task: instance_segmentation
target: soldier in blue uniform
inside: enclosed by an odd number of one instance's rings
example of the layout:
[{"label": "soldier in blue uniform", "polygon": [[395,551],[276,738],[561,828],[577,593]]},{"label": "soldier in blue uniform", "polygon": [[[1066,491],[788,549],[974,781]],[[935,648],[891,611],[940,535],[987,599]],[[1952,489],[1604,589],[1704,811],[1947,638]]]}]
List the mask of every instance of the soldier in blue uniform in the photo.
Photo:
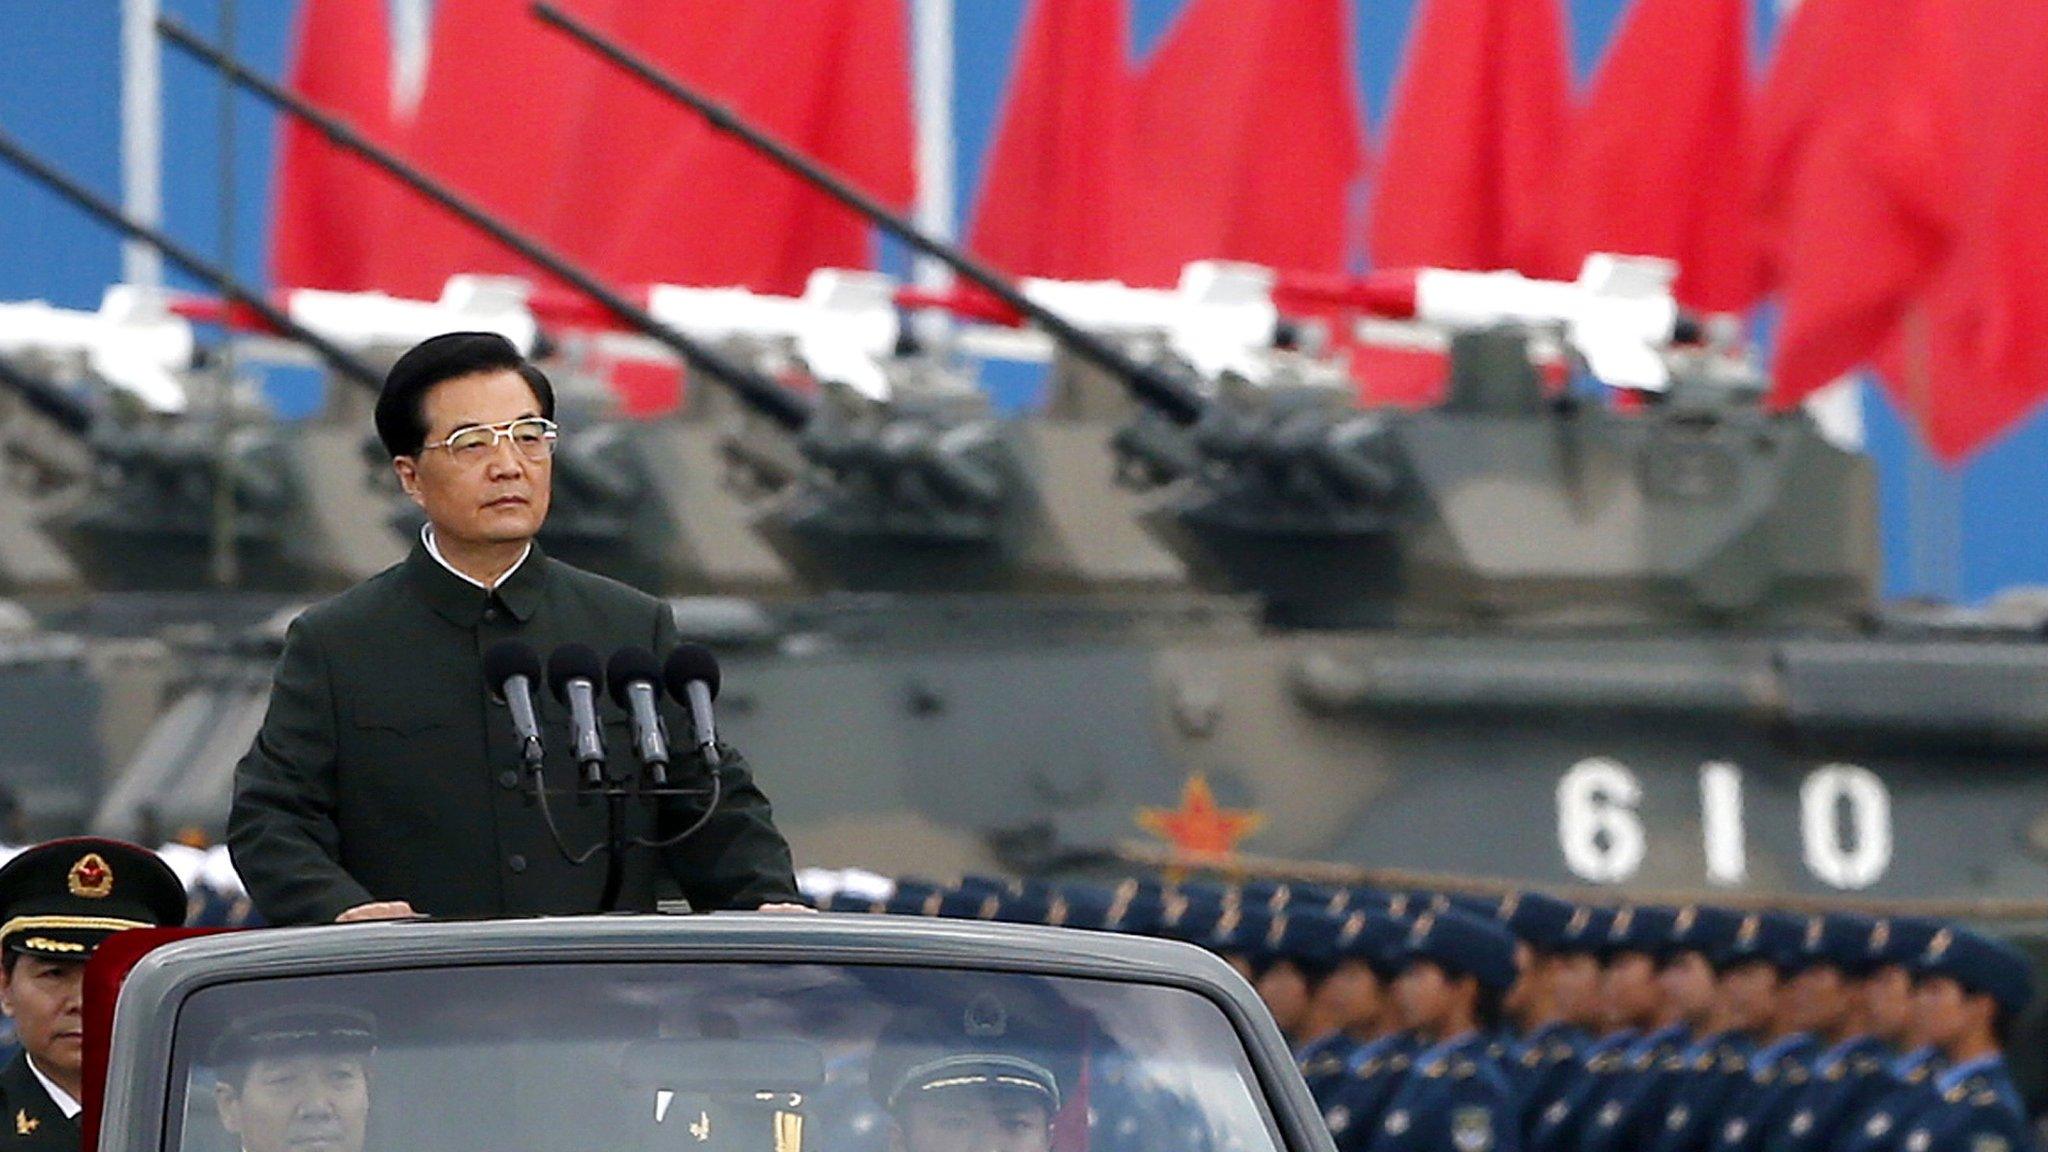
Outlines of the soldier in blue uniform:
[{"label": "soldier in blue uniform", "polygon": [[1738,994],[1753,994],[1769,1003],[1767,1029],[1749,1063],[1749,1081],[1725,1109],[1711,1146],[1714,1152],[1756,1152],[1768,1136],[1788,1122],[1795,1098],[1813,1078],[1812,1064],[1820,1052],[1819,1040],[1799,1026],[1799,1013],[1786,981],[1817,960],[1818,952],[1808,952],[1805,945],[1816,918],[1792,918],[1765,913],[1764,923],[1782,925],[1768,954],[1770,976],[1766,979],[1753,963],[1739,975],[1755,979],[1755,986],[1737,984]]},{"label": "soldier in blue uniform", "polygon": [[1718,975],[1717,1006],[1709,1035],[1680,1054],[1689,1064],[1687,1079],[1675,1088],[1665,1113],[1663,1129],[1648,1146],[1652,1152],[1705,1152],[1721,1135],[1724,1120],[1747,1098],[1752,1085],[1752,1063],[1759,1042],[1775,1035],[1777,1023],[1778,954],[1796,948],[1803,928],[1798,920],[1773,914],[1754,913],[1744,916],[1714,961]]},{"label": "soldier in blue uniform", "polygon": [[1516,978],[1513,939],[1497,924],[1451,910],[1418,916],[1406,937],[1404,967],[1393,988],[1404,1021],[1426,1043],[1365,1148],[1372,1152],[1452,1149],[1456,1152],[1518,1152],[1519,1142],[1511,1089],[1498,1068],[1485,1057],[1486,1031],[1497,1023],[1501,1000]]},{"label": "soldier in blue uniform", "polygon": [[1789,992],[1799,1027],[1814,1034],[1829,1046],[1814,1059],[1814,1078],[1794,1099],[1792,1113],[1783,1128],[1766,1135],[1763,1147],[1769,1152],[1818,1152],[1833,1146],[1841,1132],[1872,1104],[1888,1085],[1886,1070],[1893,1053],[1882,1039],[1870,1033],[1865,984],[1881,959],[1880,938],[1890,933],[1888,923],[1839,913],[1817,919],[1805,938],[1802,954],[1807,964],[1790,982]]},{"label": "soldier in blue uniform", "polygon": [[1661,998],[1654,1030],[1632,1050],[1629,1065],[1579,1140],[1579,1152],[1616,1152],[1647,1147],[1662,1134],[1670,1104],[1698,1065],[1698,1045],[1715,1023],[1718,991],[1712,959],[1732,938],[1741,918],[1728,910],[1690,906],[1675,910],[1667,921],[1657,918],[1665,929],[1663,940],[1654,942],[1657,965],[1656,979]]},{"label": "soldier in blue uniform", "polygon": [[1316,990],[1309,1015],[1323,1031],[1299,1052],[1300,1067],[1319,1108],[1328,1113],[1359,1049],[1393,1029],[1387,986],[1390,981],[1404,926],[1384,915],[1360,910],[1342,920],[1331,943],[1333,965]]},{"label": "soldier in blue uniform", "polygon": [[1527,1143],[1531,1152],[1571,1152],[1588,1136],[1617,1124],[1634,1074],[1650,1070],[1661,1057],[1677,1051],[1679,1038],[1659,1029],[1662,998],[1656,983],[1657,954],[1676,915],[1669,908],[1622,908],[1615,913],[1601,951],[1601,1002],[1607,1014],[1607,1031],[1589,1048],[1583,1070],[1563,1097],[1551,1103],[1538,1118]]},{"label": "soldier in blue uniform", "polygon": [[1877,965],[1865,983],[1866,1017],[1870,1031],[1898,1053],[1887,1065],[1884,1087],[1878,1097],[1837,1135],[1832,1147],[1837,1152],[1892,1152],[1918,1115],[1938,1099],[1931,1082],[1942,1067],[1939,1050],[1925,1040],[1913,1009],[1913,978],[1909,966],[1920,957],[1942,926],[1938,921],[1912,918],[1897,918],[1879,923],[1885,931],[1873,937],[1873,946],[1880,954]]},{"label": "soldier in blue uniform", "polygon": [[1601,1037],[1608,1029],[1600,988],[1602,973],[1601,956],[1614,919],[1613,910],[1584,907],[1576,909],[1560,936],[1548,972],[1548,986],[1554,1017],[1564,1025],[1534,1066],[1528,1066],[1526,1053],[1521,1059],[1526,1068],[1518,1081],[1518,1116],[1526,1147],[1545,1120],[1554,1126],[1570,1116],[1568,1100],[1578,1082],[1587,1074],[1587,1061],[1603,1050]]},{"label": "soldier in blue uniform", "polygon": [[0,1148],[14,1152],[78,1152],[82,1072],[82,1000],[84,963],[103,940],[124,928],[180,925],[187,911],[187,894],[174,872],[152,852],[131,844],[96,837],[50,841],[19,853],[0,869],[0,1006],[14,1022],[23,1050],[0,1070]]},{"label": "soldier in blue uniform", "polygon": [[1939,1099],[1916,1118],[1899,1145],[1906,1152],[2020,1152],[2031,1147],[2024,1108],[2005,1065],[2001,1043],[2032,998],[2032,977],[2027,959],[2011,946],[1966,928],[1954,927],[1938,932],[1915,964],[1914,1010],[1926,1037],[1940,1049],[1949,1066],[1933,1079]]},{"label": "soldier in blue uniform", "polygon": [[1405,939],[1410,926],[1404,918],[1374,916],[1366,912],[1346,948],[1358,952],[1382,983],[1381,1010],[1372,1034],[1350,1052],[1335,1082],[1324,1086],[1327,1102],[1319,1096],[1326,1125],[1341,1152],[1360,1152],[1377,1134],[1389,1102],[1404,1081],[1421,1046],[1416,1034],[1406,1027],[1390,990],[1405,960]]}]

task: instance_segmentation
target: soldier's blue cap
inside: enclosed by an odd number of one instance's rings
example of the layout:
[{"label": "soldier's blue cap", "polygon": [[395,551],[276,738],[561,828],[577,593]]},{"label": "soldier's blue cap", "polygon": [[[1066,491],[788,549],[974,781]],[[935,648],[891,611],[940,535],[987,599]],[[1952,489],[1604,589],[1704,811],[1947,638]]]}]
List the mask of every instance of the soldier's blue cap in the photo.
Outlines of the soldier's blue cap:
[{"label": "soldier's blue cap", "polygon": [[1110,916],[1105,925],[1110,930],[1131,935],[1154,936],[1159,934],[1165,907],[1163,899],[1156,893],[1139,892],[1132,895],[1119,906],[1113,906]]},{"label": "soldier's blue cap", "polygon": [[1390,912],[1390,895],[1382,890],[1368,887],[1349,887],[1335,891],[1326,909],[1337,914],[1347,915],[1353,912],[1364,911],[1385,914]]},{"label": "soldier's blue cap", "polygon": [[1688,952],[1698,953],[1711,959],[1721,954],[1733,941],[1743,919],[1740,913],[1721,907],[1688,905],[1675,910],[1663,956],[1667,959]]},{"label": "soldier's blue cap", "polygon": [[1061,887],[1053,904],[1052,917],[1062,926],[1095,930],[1107,929],[1111,910],[1116,901],[1116,895],[1113,890],[1097,886],[1076,884]]},{"label": "soldier's blue cap", "polygon": [[1560,936],[1556,951],[1569,954],[1601,954],[1614,917],[1613,910],[1599,907],[1581,906],[1575,910]]},{"label": "soldier's blue cap", "polygon": [[1512,936],[1499,923],[1450,909],[1420,914],[1412,923],[1402,946],[1404,965],[1428,959],[1453,974],[1473,976],[1483,988],[1502,994],[1515,982],[1518,973]]},{"label": "soldier's blue cap", "polygon": [[1344,918],[1336,939],[1335,950],[1339,960],[1350,959],[1361,960],[1383,979],[1390,979],[1397,974],[1402,963],[1404,942],[1409,926],[1405,921],[1373,911],[1356,911]]},{"label": "soldier's blue cap", "polygon": [[1872,969],[1869,945],[1875,922],[1866,916],[1844,913],[1809,916],[1802,930],[1801,940],[1793,963],[1787,967],[1796,971],[1823,965],[1834,967],[1850,975],[1865,975]]},{"label": "soldier's blue cap", "polygon": [[1222,905],[1189,899],[1184,893],[1175,892],[1164,899],[1158,932],[1161,936],[1171,939],[1206,945],[1217,923],[1227,913]]},{"label": "soldier's blue cap", "polygon": [[937,915],[939,903],[947,889],[941,885],[917,879],[900,879],[885,904],[884,911],[895,914],[920,915],[930,916]]},{"label": "soldier's blue cap", "polygon": [[948,919],[988,920],[993,918],[1000,905],[1002,898],[1000,892],[984,890],[980,891],[953,889],[941,893],[936,908],[936,915]]},{"label": "soldier's blue cap", "polygon": [[1512,895],[1503,902],[1504,922],[1515,936],[1539,951],[1550,952],[1558,950],[1576,908],[1571,903],[1541,892],[1521,892]]},{"label": "soldier's blue cap", "polygon": [[82,961],[111,933],[128,928],[179,926],[185,922],[188,900],[183,884],[164,861],[148,849],[123,841],[94,837],[52,840],[21,851],[0,868],[0,951],[58,960]]},{"label": "soldier's blue cap", "polygon": [[1919,977],[1950,977],[1970,992],[1990,995],[2007,1014],[2016,1015],[2025,1010],[2033,996],[2031,967],[2024,954],[2012,945],[1972,929],[1950,925],[1937,931],[1919,957],[1909,967]]},{"label": "soldier's blue cap", "polygon": [[1053,897],[1051,893],[1044,891],[1027,891],[1000,895],[992,920],[1013,924],[1048,924]]},{"label": "soldier's blue cap", "polygon": [[1806,926],[1804,918],[1776,912],[1755,912],[1744,915],[1725,949],[1713,959],[1717,968],[1728,969],[1752,962],[1763,962],[1784,972],[1796,968]]},{"label": "soldier's blue cap", "polygon": [[1269,954],[1274,959],[1284,959],[1293,963],[1312,979],[1318,979],[1334,969],[1339,959],[1338,945],[1344,922],[1326,913],[1311,909],[1299,909],[1273,918],[1268,933]]},{"label": "soldier's blue cap", "polygon": [[1945,925],[1936,919],[1918,917],[1895,917],[1873,921],[1867,949],[1871,970],[1889,966],[1909,967],[1924,953],[1934,937]]},{"label": "soldier's blue cap", "polygon": [[1246,910],[1276,913],[1286,910],[1292,903],[1293,894],[1291,886],[1285,882],[1270,880],[1247,880],[1236,889],[1237,900]]},{"label": "soldier's blue cap", "polygon": [[1610,919],[1606,936],[1598,950],[1601,956],[1608,959],[1624,954],[1638,954],[1659,957],[1664,954],[1676,916],[1676,909],[1657,906],[1623,907],[1615,911]]},{"label": "soldier's blue cap", "polygon": [[839,913],[879,913],[887,910],[888,899],[843,889],[826,894],[819,902],[819,911]]}]

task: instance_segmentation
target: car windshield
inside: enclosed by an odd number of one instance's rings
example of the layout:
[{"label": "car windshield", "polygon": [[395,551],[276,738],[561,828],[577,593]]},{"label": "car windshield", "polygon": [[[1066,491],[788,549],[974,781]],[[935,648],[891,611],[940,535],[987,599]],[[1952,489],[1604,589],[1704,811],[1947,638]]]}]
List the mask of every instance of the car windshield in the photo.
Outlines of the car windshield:
[{"label": "car windshield", "polygon": [[886,966],[692,963],[576,964],[460,967],[249,981],[197,991],[178,1013],[169,1152],[980,1152],[1274,1152],[1280,1142],[1239,1039],[1216,1004],[1191,991],[1115,981]]}]

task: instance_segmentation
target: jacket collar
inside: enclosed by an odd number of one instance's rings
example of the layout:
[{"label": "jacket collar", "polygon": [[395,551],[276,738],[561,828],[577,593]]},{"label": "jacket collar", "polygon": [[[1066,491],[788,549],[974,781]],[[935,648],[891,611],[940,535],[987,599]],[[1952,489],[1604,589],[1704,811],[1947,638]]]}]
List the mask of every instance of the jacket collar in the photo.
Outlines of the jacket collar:
[{"label": "jacket collar", "polygon": [[421,541],[415,541],[404,564],[407,577],[429,607],[458,628],[473,629],[481,623],[486,609],[497,603],[521,624],[529,622],[544,595],[546,558],[537,542],[519,566],[493,591],[486,591],[465,580],[433,558]]}]

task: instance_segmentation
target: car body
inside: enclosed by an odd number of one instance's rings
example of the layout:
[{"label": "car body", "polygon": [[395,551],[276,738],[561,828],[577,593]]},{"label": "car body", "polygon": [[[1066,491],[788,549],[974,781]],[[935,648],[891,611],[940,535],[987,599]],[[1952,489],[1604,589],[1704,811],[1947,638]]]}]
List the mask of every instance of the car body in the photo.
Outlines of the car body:
[{"label": "car body", "polygon": [[[889,1148],[901,1068],[935,1051],[1025,1050],[1063,1085],[1047,1152],[1329,1152],[1331,1142],[1274,1022],[1244,980],[1213,955],[1180,943],[1094,932],[890,916],[732,913],[371,924],[243,931],[172,940],[144,952],[121,981],[108,1035],[98,1148],[104,1152],[232,1152],[216,1085],[254,1074],[221,1046],[247,1020],[318,1007],[364,1013],[376,1020],[375,1054],[368,1057],[368,1152],[553,1152],[673,1147],[691,1152],[856,1152]],[[360,1121],[354,1142],[321,1136],[291,1143],[288,1152],[363,1152]]]}]

